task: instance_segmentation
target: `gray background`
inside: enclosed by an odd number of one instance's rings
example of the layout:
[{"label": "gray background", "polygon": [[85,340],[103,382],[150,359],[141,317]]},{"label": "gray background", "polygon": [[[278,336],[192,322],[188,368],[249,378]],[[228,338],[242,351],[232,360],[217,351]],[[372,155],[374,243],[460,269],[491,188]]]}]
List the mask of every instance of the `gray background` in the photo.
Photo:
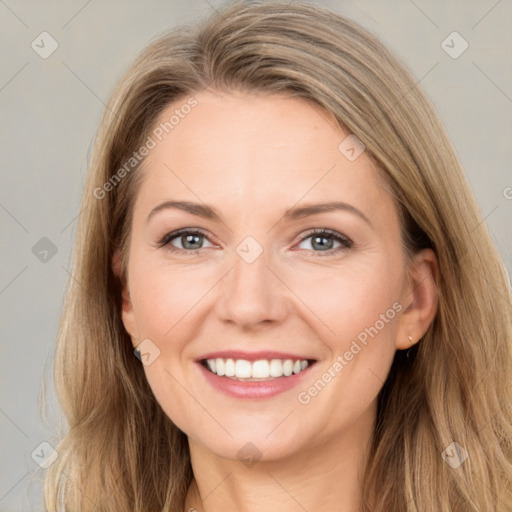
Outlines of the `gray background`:
[{"label": "gray background", "polygon": [[[2,340],[0,414],[0,511],[42,510],[41,483],[44,473],[30,455],[42,441],[51,440],[57,426],[58,410],[53,393],[51,373],[57,326],[63,300],[79,206],[92,140],[106,100],[121,73],[148,42],[175,24],[192,23],[224,3],[200,0],[134,2],[89,0],[37,2],[0,0],[0,93],[2,157],[0,203],[2,265],[0,269],[0,309],[2,317]],[[432,99],[451,136],[495,242],[512,275],[512,242],[509,231],[512,214],[512,136],[512,3],[508,0],[403,0],[397,1],[365,0],[350,2],[336,0],[316,2],[348,15],[381,37],[409,68]],[[44,60],[30,45],[45,30],[59,43],[56,51]],[[441,44],[455,30],[470,44],[459,58],[451,58]],[[37,405],[46,380],[48,393],[45,421]],[[57,251],[54,255],[41,252],[49,243],[41,238],[48,237]],[[461,48],[461,41],[447,39],[453,53]],[[35,452],[48,454],[44,447]]]}]

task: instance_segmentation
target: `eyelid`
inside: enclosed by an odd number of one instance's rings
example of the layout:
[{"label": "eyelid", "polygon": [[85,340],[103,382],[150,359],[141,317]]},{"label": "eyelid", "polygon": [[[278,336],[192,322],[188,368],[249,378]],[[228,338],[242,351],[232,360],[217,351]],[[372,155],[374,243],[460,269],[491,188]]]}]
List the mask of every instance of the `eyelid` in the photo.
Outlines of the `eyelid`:
[{"label": "eyelid", "polygon": [[340,247],[323,251],[309,251],[321,256],[323,252],[327,255],[331,255],[336,253],[340,250],[344,250],[352,248],[354,246],[354,242],[350,238],[343,234],[331,229],[327,228],[315,228],[301,235],[297,243],[300,243],[316,234],[325,234],[339,242],[341,245]]},{"label": "eyelid", "polygon": [[[299,249],[301,252],[305,250],[317,256],[330,256],[353,247],[354,243],[349,237],[337,231],[327,228],[313,228],[301,234],[299,238],[294,242],[294,246],[299,244],[317,234],[327,235],[340,243],[340,247],[330,249],[323,251],[317,251],[305,249]],[[159,247],[166,247],[171,252],[195,254],[208,247],[203,247],[196,249],[184,249],[172,246],[170,242],[184,234],[195,235],[199,235],[206,239],[210,243],[215,246],[216,245],[210,238],[207,232],[201,228],[191,227],[185,227],[165,234],[158,244]]]},{"label": "eyelid", "polygon": [[173,248],[169,250],[182,251],[192,253],[199,251],[204,248],[190,250],[182,249],[170,245],[170,241],[175,239],[185,234],[195,234],[203,236],[206,239],[212,244],[215,245],[210,239],[206,231],[205,232],[202,228],[188,227],[166,233],[163,237],[158,243],[158,247],[164,247],[169,246]]}]

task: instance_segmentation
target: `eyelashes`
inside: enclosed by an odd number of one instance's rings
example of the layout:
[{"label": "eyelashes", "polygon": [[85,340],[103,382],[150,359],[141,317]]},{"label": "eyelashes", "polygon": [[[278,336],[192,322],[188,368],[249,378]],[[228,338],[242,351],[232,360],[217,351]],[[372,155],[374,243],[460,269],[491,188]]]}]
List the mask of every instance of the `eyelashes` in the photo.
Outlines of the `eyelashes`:
[{"label": "eyelashes", "polygon": [[314,240],[322,239],[326,239],[330,238],[340,243],[340,247],[334,249],[330,249],[322,251],[312,251],[321,254],[322,252],[326,253],[331,254],[340,250],[345,250],[350,248],[353,246],[353,242],[349,238],[342,234],[332,230],[323,228],[324,229],[315,229],[309,232],[302,237],[300,241],[301,243],[310,238]]},{"label": "eyelashes", "polygon": [[[159,247],[164,247],[171,252],[175,253],[190,254],[197,254],[207,247],[191,248],[187,248],[186,244],[197,244],[198,240],[207,240],[211,243],[206,233],[202,230],[198,228],[185,228],[168,233],[164,236],[159,243]],[[340,244],[340,246],[335,248],[330,247],[325,250],[316,251],[312,249],[309,250],[316,256],[330,256],[336,253],[352,248],[353,244],[352,240],[344,235],[333,230],[323,228],[310,230],[301,237],[298,242],[300,244],[311,238],[313,243],[317,243],[320,240],[326,240],[331,239]],[[182,247],[176,247],[170,243],[176,239],[179,239]],[[309,249],[300,249],[304,251]],[[212,243],[212,247],[216,246]]]},{"label": "eyelashes", "polygon": [[171,241],[177,238],[182,238],[186,235],[190,242],[190,237],[198,237],[208,239],[206,234],[201,230],[197,228],[192,229],[184,228],[170,233],[164,236],[164,237],[159,243],[160,246],[165,246],[172,252],[178,252],[182,251],[192,253],[196,253],[203,248],[190,249],[180,248],[175,247],[171,245]]}]

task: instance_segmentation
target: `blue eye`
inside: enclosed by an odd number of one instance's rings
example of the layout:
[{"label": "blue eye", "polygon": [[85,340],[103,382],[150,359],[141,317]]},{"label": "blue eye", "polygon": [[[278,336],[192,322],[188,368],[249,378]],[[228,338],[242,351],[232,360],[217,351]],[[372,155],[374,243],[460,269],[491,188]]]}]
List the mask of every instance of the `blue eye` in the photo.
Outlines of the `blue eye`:
[{"label": "blue eye", "polygon": [[[203,245],[206,239],[212,248],[213,246],[204,232],[198,228],[192,229],[185,228],[168,234],[159,242],[159,246],[165,247],[172,252],[184,252],[194,254],[205,248]],[[353,243],[350,239],[339,233],[328,229],[314,229],[301,239],[300,244],[311,238],[311,246],[315,256],[330,255],[352,247]],[[176,240],[180,243],[181,247],[177,246],[172,242]],[[339,247],[334,247],[334,243],[338,243]]]},{"label": "blue eye", "polygon": [[[313,249],[318,248],[313,252],[320,253],[324,252],[330,255],[339,251],[353,247],[353,242],[343,235],[334,231],[327,229],[316,229],[301,239],[301,243],[311,238],[311,245]],[[333,249],[334,242],[337,242],[341,245]],[[323,254],[315,254],[320,256]]]},{"label": "blue eye", "polygon": [[[168,249],[172,251],[185,251],[190,253],[194,253],[202,249],[202,241],[207,240],[206,235],[201,230],[195,229],[194,230],[188,229],[183,229],[167,234],[161,241],[159,246],[167,246]],[[174,239],[178,239],[181,244],[181,247],[177,247],[171,243]]]}]

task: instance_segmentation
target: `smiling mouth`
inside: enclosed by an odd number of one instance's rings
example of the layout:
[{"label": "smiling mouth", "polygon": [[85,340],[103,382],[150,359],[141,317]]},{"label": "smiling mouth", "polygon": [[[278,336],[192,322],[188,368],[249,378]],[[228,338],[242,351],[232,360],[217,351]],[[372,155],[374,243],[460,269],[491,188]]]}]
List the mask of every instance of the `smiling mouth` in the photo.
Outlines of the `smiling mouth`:
[{"label": "smiling mouth", "polygon": [[199,363],[212,373],[220,377],[225,377],[232,380],[250,382],[266,381],[289,377],[299,374],[314,364],[317,361],[313,359],[294,360],[290,359],[263,359],[255,361],[250,361],[242,359],[220,358],[214,359],[204,359]]}]

